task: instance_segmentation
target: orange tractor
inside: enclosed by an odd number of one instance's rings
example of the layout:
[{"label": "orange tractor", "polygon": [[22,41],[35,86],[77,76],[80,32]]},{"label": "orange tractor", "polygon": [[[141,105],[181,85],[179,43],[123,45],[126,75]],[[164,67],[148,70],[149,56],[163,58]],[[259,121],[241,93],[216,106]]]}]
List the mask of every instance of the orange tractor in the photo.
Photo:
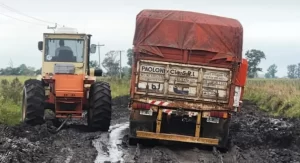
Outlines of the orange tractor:
[{"label": "orange tractor", "polygon": [[111,94],[110,85],[105,82],[100,82],[96,81],[96,76],[102,76],[102,70],[98,69],[90,68],[89,64],[90,60],[90,53],[95,53],[96,49],[96,45],[90,45],[91,39],[91,35],[78,33],[71,28],[62,28],[53,33],[44,33],[43,37],[43,41],[38,42],[38,48],[42,53],[42,73],[35,79],[30,79],[25,81],[23,91],[22,114],[22,120],[26,123],[32,125],[36,125],[45,123],[45,109],[51,109],[55,114],[55,119],[64,119],[75,118],[79,119],[84,117],[84,110],[87,110],[87,116],[88,126],[94,130],[108,131],[110,126],[112,106],[111,105]]}]

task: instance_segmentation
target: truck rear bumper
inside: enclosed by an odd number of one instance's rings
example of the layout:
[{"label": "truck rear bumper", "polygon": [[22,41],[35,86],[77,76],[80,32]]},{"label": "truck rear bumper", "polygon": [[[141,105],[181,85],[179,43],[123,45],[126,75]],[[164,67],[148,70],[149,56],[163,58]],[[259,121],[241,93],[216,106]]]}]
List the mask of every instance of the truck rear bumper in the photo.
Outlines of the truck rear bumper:
[{"label": "truck rear bumper", "polygon": [[152,116],[141,115],[139,110],[131,110],[130,123],[130,127],[129,134],[131,138],[143,139],[162,140],[180,142],[192,143],[208,145],[220,147],[222,148],[226,146],[228,138],[228,134],[229,128],[230,118],[220,118],[218,123],[214,123],[206,122],[208,118],[202,118],[202,112],[198,112],[197,116],[193,116],[192,119],[196,121],[182,122],[182,116],[170,116],[170,119],[168,121],[168,114],[161,111],[164,110],[160,108],[158,112],[154,112]]},{"label": "truck rear bumper", "polygon": [[157,139],[159,140],[176,141],[180,142],[195,143],[211,145],[217,145],[219,144],[219,140],[218,139],[206,138],[195,137],[182,135],[174,134],[156,133],[152,132],[140,131],[136,131],[136,137],[139,138]]}]

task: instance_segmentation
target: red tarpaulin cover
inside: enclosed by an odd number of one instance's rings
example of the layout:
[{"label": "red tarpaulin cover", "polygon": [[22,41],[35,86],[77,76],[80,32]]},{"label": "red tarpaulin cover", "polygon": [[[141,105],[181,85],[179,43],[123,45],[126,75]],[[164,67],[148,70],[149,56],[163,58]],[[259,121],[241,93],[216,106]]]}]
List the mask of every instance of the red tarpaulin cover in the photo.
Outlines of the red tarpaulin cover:
[{"label": "red tarpaulin cover", "polygon": [[241,60],[242,56],[243,30],[242,26],[238,20],[222,17],[186,11],[164,10],[143,10],[136,16],[136,26],[134,39],[133,43],[137,51],[153,55],[158,55],[162,57],[164,56],[158,47],[166,47],[187,50],[200,50],[214,52],[218,54],[213,59],[236,57],[237,60]]}]

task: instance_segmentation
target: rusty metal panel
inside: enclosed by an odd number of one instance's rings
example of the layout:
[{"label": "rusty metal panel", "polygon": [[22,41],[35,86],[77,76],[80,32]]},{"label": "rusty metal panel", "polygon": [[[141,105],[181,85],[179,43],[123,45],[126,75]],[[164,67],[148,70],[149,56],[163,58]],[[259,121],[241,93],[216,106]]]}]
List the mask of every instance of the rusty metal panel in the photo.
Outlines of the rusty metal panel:
[{"label": "rusty metal panel", "polygon": [[168,82],[168,89],[169,95],[177,96],[194,97],[196,98],[197,96],[197,87],[198,77],[200,76],[199,69],[201,69],[202,68],[194,67],[196,68],[192,67],[178,65],[174,65],[170,64],[169,72],[168,75],[169,75]]},{"label": "rusty metal panel", "polygon": [[231,76],[230,71],[222,71],[212,70],[206,69],[203,73],[203,79],[202,84],[203,82],[202,91],[203,89],[202,97],[205,98],[210,98],[214,99],[217,95],[218,99],[219,99],[227,101],[227,99],[229,94],[229,90],[230,80]]},{"label": "rusty metal panel", "polygon": [[176,141],[192,143],[196,143],[212,145],[218,145],[219,141],[218,139],[206,138],[197,137],[187,136],[175,134],[169,134],[157,133],[142,131],[136,131],[137,137],[140,138],[158,139],[161,140]]},{"label": "rusty metal panel", "polygon": [[167,62],[163,62],[144,60],[138,62],[135,94],[139,94],[147,96],[168,97],[168,99],[185,99],[189,100],[202,101],[224,103],[228,103],[229,97],[229,92],[231,80],[231,71],[228,69],[194,65],[173,63]]},{"label": "rusty metal panel", "polygon": [[[201,111],[210,110],[226,111],[229,109],[227,104],[213,103],[214,102],[208,103],[204,103],[200,101],[188,101],[180,100],[182,101],[174,100],[166,100],[151,98],[141,98],[135,97],[134,101],[138,102],[147,103],[148,103],[159,106],[163,108],[169,108],[167,109],[174,108],[181,108],[189,110]],[[150,102],[152,101],[164,101],[164,104],[166,103],[167,105],[161,105],[153,103]],[[158,109],[156,107],[152,107],[153,112],[154,111]]]},{"label": "rusty metal panel", "polygon": [[139,91],[148,92],[153,92],[161,94],[165,93],[164,92],[164,85],[165,75],[166,65],[149,63],[148,64],[140,63],[138,69],[139,67],[138,74],[139,72],[138,79],[138,89]]}]

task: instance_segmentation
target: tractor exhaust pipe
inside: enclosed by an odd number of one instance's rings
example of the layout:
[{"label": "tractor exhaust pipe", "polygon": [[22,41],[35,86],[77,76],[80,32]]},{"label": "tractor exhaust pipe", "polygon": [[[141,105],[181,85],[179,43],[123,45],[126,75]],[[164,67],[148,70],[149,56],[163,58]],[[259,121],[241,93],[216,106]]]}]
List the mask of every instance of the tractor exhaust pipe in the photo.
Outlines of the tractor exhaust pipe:
[{"label": "tractor exhaust pipe", "polygon": [[87,64],[86,62],[87,66],[87,75],[90,75],[90,65],[89,67],[90,59],[90,44],[92,35],[90,34],[88,34],[87,37],[88,37],[87,42],[88,47],[87,58]]}]

